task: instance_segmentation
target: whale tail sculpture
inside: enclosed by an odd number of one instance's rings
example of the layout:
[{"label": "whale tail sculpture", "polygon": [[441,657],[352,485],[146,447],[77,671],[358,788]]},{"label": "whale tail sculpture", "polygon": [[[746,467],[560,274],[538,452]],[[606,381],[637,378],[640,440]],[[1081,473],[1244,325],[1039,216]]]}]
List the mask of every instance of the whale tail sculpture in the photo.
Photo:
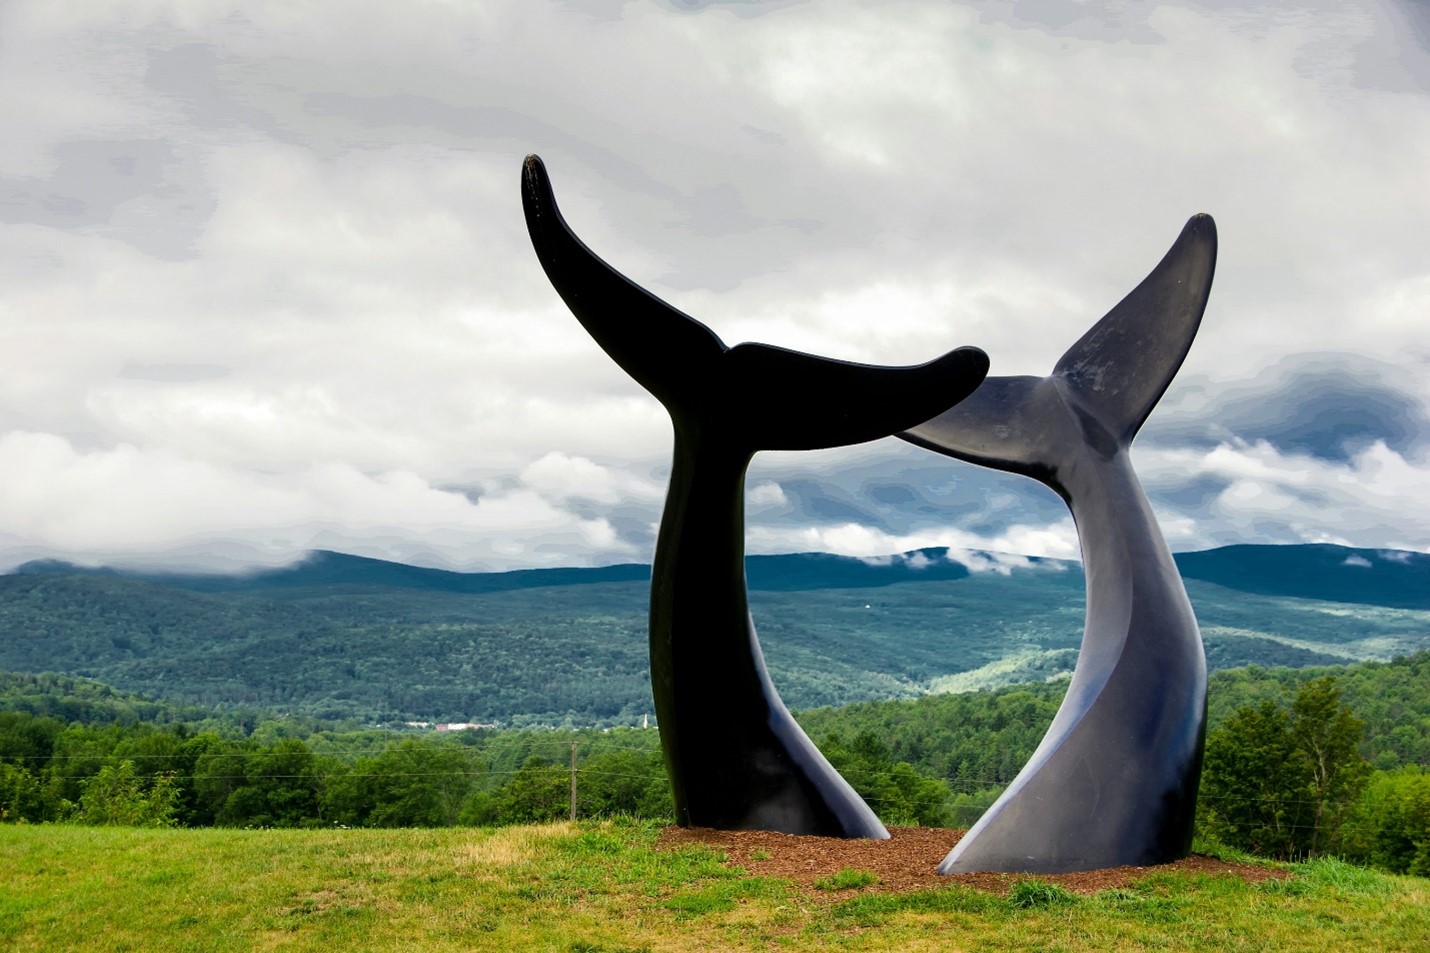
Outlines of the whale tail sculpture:
[{"label": "whale tail sculpture", "polygon": [[1200,214],[1190,220],[1171,250],[1143,282],[1067,351],[1049,377],[990,377],[971,397],[939,416],[899,435],[908,441],[963,460],[1032,477],[1053,488],[1068,503],[1079,531],[1087,589],[1086,630],[1072,682],[1051,727],[1023,770],[945,859],[939,873],[990,871],[1055,873],[1114,866],[1162,864],[1189,851],[1205,727],[1206,665],[1200,634],[1182,581],[1129,461],[1128,447],[1186,357],[1204,311],[1215,267],[1216,235],[1212,218]]},{"label": "whale tail sculpture", "polygon": [[591,336],[628,374],[665,405],[677,422],[700,419],[703,426],[719,426],[722,436],[755,450],[804,450],[846,445],[889,436],[956,403],[979,385],[987,371],[987,356],[977,348],[961,347],[925,364],[909,367],[881,367],[834,360],[756,342],[727,347],[709,328],[644,290],[601,260],[573,233],[560,214],[548,176],[539,157],[528,156],[524,165],[523,198],[528,229],[539,259],[555,289]]},{"label": "whale tail sculpture", "polygon": [[856,443],[887,436],[930,418],[971,392],[987,373],[987,357],[975,348],[961,348],[925,365],[894,368],[852,364],[759,344],[726,347],[710,329],[638,287],[593,254],[562,220],[541,160],[529,155],[523,169],[523,201],[529,233],[545,273],[580,322],[610,356],[669,410],[675,431],[674,460],[653,566],[650,623],[652,689],[678,820],[683,825],[848,837],[888,837],[883,825],[792,720],[769,678],[748,609],[744,572],[743,485],[752,453],[762,449],[809,449]]}]

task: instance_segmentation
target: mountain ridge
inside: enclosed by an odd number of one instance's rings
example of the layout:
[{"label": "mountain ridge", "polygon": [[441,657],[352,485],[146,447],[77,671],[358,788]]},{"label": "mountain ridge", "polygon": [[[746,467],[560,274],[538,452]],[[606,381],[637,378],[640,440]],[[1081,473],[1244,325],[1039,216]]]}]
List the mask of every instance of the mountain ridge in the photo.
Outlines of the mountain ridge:
[{"label": "mountain ridge", "polygon": [[[1362,549],[1329,544],[1237,545],[1173,554],[1182,576],[1248,593],[1430,610],[1430,554],[1404,550]],[[650,564],[627,563],[604,566],[525,569],[500,572],[463,572],[425,567],[317,549],[290,566],[233,574],[165,572],[80,567],[63,561],[39,560],[17,566],[10,575],[91,574],[143,580],[196,592],[234,592],[338,586],[373,586],[477,594],[547,587],[650,580]],[[866,559],[818,552],[746,556],[747,587],[754,591],[804,591],[824,589],[880,588],[906,582],[962,579],[981,571],[1013,571],[1018,568],[1078,568],[1076,561],[934,547]]]},{"label": "mountain ridge", "polygon": [[[237,579],[79,570],[50,562],[0,577],[0,670],[85,676],[182,702],[256,705],[332,719],[502,722],[508,724],[634,724],[650,711],[647,622],[650,568],[637,564],[593,569],[528,570],[505,574],[460,574],[335,554],[295,567]],[[772,675],[788,705],[801,708],[974,689],[1066,676],[1075,662],[1084,620],[1083,579],[1078,564],[958,552],[977,572],[939,550],[923,550],[873,561],[817,554],[750,557],[750,604]],[[1263,547],[1194,558],[1186,584],[1201,625],[1210,668],[1323,665],[1392,657],[1430,646],[1430,586],[1423,584],[1430,556],[1329,547]]]}]

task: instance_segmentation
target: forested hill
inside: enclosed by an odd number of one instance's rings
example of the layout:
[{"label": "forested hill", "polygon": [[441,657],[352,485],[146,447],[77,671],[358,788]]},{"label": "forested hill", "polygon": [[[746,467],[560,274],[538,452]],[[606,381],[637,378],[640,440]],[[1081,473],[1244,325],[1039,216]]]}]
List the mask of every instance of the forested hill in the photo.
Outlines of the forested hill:
[{"label": "forested hill", "polygon": [[[1430,554],[1395,550],[1364,550],[1325,544],[1280,546],[1240,545],[1174,555],[1182,576],[1249,593],[1430,610]],[[550,587],[650,580],[650,567],[645,564],[622,564],[602,567],[537,569],[495,573],[466,573],[419,567],[327,551],[317,551],[291,566],[242,574],[188,574],[85,569],[64,562],[38,561],[18,567],[16,574],[100,574],[147,581],[196,592],[233,592],[342,586],[399,588],[475,594]],[[1020,564],[1077,569],[1077,563],[1031,557],[1009,560],[996,554],[930,548],[872,560],[818,553],[749,556],[746,561],[749,589],[763,591],[875,588],[910,582],[961,579],[970,575],[969,564],[982,569]]]},{"label": "forested hill", "polygon": [[[472,594],[629,581],[649,582],[651,570],[648,564],[621,564],[603,567],[534,569],[495,573],[466,573],[420,567],[327,551],[317,551],[291,566],[240,574],[189,574],[85,569],[61,562],[48,561],[30,562],[16,569],[16,574],[90,574],[141,580],[196,592],[242,592],[275,589],[307,589],[337,586],[398,588]],[[947,557],[947,549],[929,549],[873,560],[818,553],[754,556],[747,557],[747,583],[752,590],[789,591],[836,588],[872,588],[913,581],[959,579],[971,574],[963,563]],[[975,554],[974,559],[987,560],[986,556]],[[1035,558],[1030,563],[1046,562]]]},{"label": "forested hill", "polygon": [[[0,579],[0,669],[87,676],[178,702],[257,706],[330,719],[498,722],[504,724],[635,724],[651,711],[646,636],[648,566],[624,566],[485,574],[451,573],[335,554],[318,554],[298,566],[240,577],[134,575],[38,563]],[[1059,677],[1074,665],[1084,617],[1082,580],[1078,564],[927,550],[878,560],[812,555],[750,557],[751,603],[774,680],[788,704],[802,708],[975,689]],[[1239,547],[1181,556],[1213,669],[1255,664],[1298,667],[1390,658],[1430,646],[1430,556],[1318,547]]]},{"label": "forested hill", "polygon": [[1363,550],[1325,544],[1288,546],[1237,545],[1206,551],[1176,554],[1175,560],[1183,576],[1250,593],[1413,609],[1430,609],[1430,554],[1393,550]]}]

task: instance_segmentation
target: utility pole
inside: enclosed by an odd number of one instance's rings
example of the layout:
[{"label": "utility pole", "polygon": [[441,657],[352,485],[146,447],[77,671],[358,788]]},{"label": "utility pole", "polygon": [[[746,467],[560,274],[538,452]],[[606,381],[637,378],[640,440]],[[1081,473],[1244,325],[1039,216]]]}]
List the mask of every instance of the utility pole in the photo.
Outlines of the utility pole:
[{"label": "utility pole", "polygon": [[570,819],[573,823],[576,819],[577,811],[577,744],[572,742],[571,749],[570,774]]}]

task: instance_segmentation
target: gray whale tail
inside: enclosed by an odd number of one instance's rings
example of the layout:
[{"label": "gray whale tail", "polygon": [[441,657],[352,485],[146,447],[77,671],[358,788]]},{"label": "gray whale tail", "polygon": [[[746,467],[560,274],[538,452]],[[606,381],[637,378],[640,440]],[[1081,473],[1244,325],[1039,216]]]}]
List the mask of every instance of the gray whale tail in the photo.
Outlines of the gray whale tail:
[{"label": "gray whale tail", "polygon": [[890,435],[939,413],[973,390],[987,373],[987,357],[975,348],[961,348],[921,366],[894,368],[852,364],[760,344],[726,347],[712,331],[629,281],[590,251],[562,220],[541,160],[528,156],[523,171],[523,200],[530,238],[548,278],[582,325],[611,357],[669,410],[675,431],[673,465],[651,573],[650,638],[652,691],[679,824],[842,837],[889,837],[874,813],[825,759],[789,714],[769,678],[749,612],[744,572],[743,500],[745,471],[755,450],[809,449],[855,443]]},{"label": "gray whale tail", "polygon": [[959,459],[1028,476],[1053,488],[1068,503],[1078,528],[1087,586],[1087,614],[1082,648],[1067,695],[1044,739],[1017,777],[942,863],[940,873],[995,871],[1053,873],[1126,865],[1152,865],[1185,856],[1190,845],[1205,726],[1206,668],[1200,633],[1179,575],[1129,460],[1128,446],[1183,363],[1205,309],[1215,265],[1217,232],[1209,215],[1190,219],[1175,244],[1148,277],[1066,352],[1049,376],[990,378],[971,397],[937,417],[899,435],[908,441]]}]

